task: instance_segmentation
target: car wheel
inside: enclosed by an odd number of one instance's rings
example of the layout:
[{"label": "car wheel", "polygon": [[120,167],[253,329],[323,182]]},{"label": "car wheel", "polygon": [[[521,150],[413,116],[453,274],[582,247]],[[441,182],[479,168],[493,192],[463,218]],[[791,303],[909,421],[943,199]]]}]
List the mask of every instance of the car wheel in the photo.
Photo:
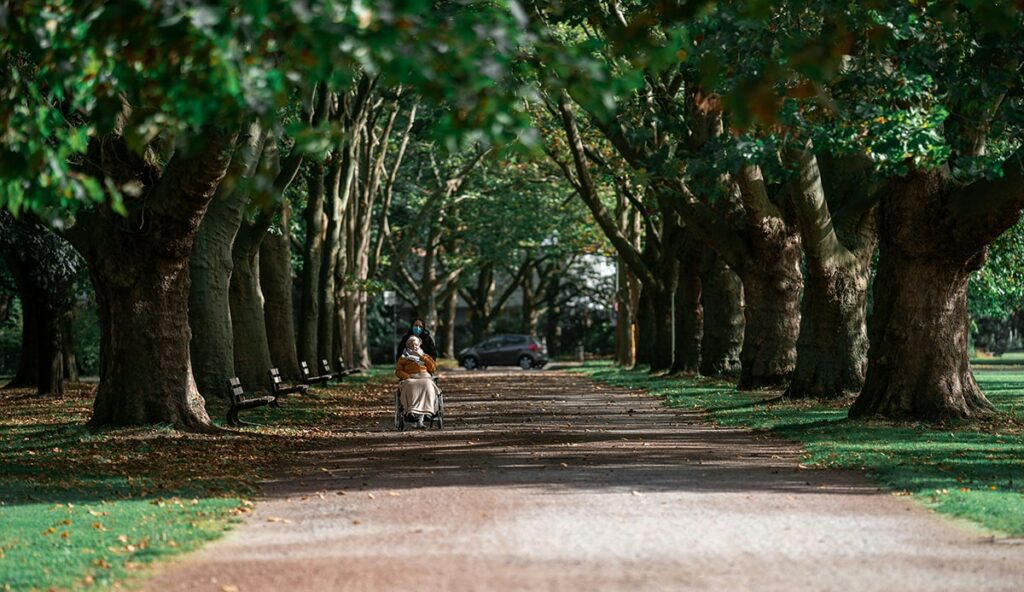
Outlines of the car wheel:
[{"label": "car wheel", "polygon": [[462,359],[462,366],[467,370],[473,370],[477,368],[478,364],[476,358],[471,356],[468,356]]},{"label": "car wheel", "polygon": [[519,358],[518,366],[524,370],[530,370],[533,366],[533,360],[528,356],[524,355]]}]

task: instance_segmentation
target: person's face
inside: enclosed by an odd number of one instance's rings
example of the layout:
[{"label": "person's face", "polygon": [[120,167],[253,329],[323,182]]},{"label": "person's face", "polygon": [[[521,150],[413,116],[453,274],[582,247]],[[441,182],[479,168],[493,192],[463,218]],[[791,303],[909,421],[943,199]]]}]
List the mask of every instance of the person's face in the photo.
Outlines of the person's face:
[{"label": "person's face", "polygon": [[424,329],[424,325],[422,321],[416,320],[413,325],[412,329],[413,335],[421,335]]},{"label": "person's face", "polygon": [[408,344],[409,348],[413,350],[418,350],[420,347],[420,340],[414,337],[409,339]]}]

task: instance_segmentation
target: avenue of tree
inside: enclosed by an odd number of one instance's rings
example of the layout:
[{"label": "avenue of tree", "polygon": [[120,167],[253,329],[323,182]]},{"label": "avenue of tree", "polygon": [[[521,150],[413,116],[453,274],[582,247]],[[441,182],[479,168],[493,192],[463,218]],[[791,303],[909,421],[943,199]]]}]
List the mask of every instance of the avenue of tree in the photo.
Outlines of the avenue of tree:
[{"label": "avenue of tree", "polygon": [[99,426],[167,423],[199,431],[211,425],[204,399],[219,395],[228,376],[238,376],[247,388],[263,388],[271,365],[295,379],[300,361],[343,358],[354,366],[368,366],[371,299],[390,285],[436,331],[440,354],[455,356],[455,313],[459,298],[468,305],[472,337],[485,337],[514,293],[521,297],[521,332],[542,333],[554,344],[566,304],[593,288],[575,265],[584,254],[612,252],[618,261],[616,361],[660,371],[736,377],[739,389],[780,388],[790,398],[840,398],[856,394],[850,415],[926,419],[975,418],[994,411],[973,379],[968,356],[971,308],[994,318],[1015,311],[1012,267],[1022,259],[1024,191],[1024,10],[1011,2],[952,1],[838,3],[822,0],[683,2],[632,0],[474,3],[410,1],[381,7],[328,0],[306,4],[255,2],[228,9],[212,2],[172,3],[119,2],[97,8],[66,0],[0,3],[0,121],[0,249],[23,308],[22,366],[12,384],[58,395],[74,364],[67,317],[79,268],[86,267],[100,315],[101,364],[92,424]]}]

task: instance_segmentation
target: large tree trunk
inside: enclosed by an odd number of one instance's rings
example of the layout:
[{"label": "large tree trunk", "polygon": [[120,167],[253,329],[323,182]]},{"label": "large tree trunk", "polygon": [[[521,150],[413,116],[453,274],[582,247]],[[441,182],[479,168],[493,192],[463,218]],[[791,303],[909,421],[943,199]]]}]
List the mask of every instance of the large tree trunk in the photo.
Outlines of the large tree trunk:
[{"label": "large tree trunk", "polygon": [[180,427],[201,428],[210,422],[192,375],[189,348],[191,334],[188,321],[189,274],[186,258],[167,259],[149,251],[147,241],[136,240],[111,228],[116,238],[102,244],[89,259],[92,278],[95,287],[101,327],[101,371],[91,424],[95,426],[121,426],[160,423],[169,423]]},{"label": "large tree trunk", "polygon": [[189,321],[192,332],[191,357],[194,378],[200,393],[212,394],[222,392],[226,380],[235,375],[232,324],[230,312],[229,291],[232,272],[232,247],[250,197],[247,191],[239,189],[238,182],[252,177],[267,138],[258,124],[250,124],[240,139],[240,148],[232,159],[227,180],[219,186],[200,225],[189,260],[191,284],[189,298]]},{"label": "large tree trunk", "polygon": [[786,396],[792,398],[840,398],[851,392],[857,392],[863,384],[867,363],[868,342],[865,322],[870,268],[871,248],[836,259],[824,269],[808,264],[802,305],[800,334],[797,343],[797,362]]},{"label": "large tree trunk", "polygon": [[191,353],[193,372],[197,387],[202,393],[213,394],[222,391],[226,380],[235,375],[232,324],[229,295],[233,267],[231,251],[234,239],[242,220],[242,214],[249,197],[241,192],[233,192],[227,197],[214,199],[196,237],[194,249],[189,259],[191,281],[188,315],[192,333]]},{"label": "large tree trunk", "polygon": [[235,373],[246,390],[266,389],[269,385],[268,369],[273,365],[271,358],[264,316],[264,301],[259,282],[259,266],[258,251],[254,252],[245,247],[250,241],[244,240],[242,245],[236,244],[234,266],[230,289],[230,305],[234,346],[234,361]]},{"label": "large tree trunk", "polygon": [[994,411],[973,377],[967,351],[968,325],[967,302],[967,284],[970,274],[983,264],[986,254],[985,240],[969,241],[958,233],[955,214],[948,210],[949,184],[940,171],[914,173],[896,181],[881,201],[879,234],[880,248],[878,267],[874,285],[873,312],[868,325],[870,340],[867,375],[860,394],[850,411],[852,417],[882,415],[887,417],[938,420],[975,417]]},{"label": "large tree trunk", "polygon": [[704,317],[700,372],[704,376],[723,376],[737,373],[741,370],[740,354],[742,350],[745,324],[742,283],[739,278],[716,253],[708,249],[703,259],[701,278]]},{"label": "large tree trunk", "polygon": [[293,280],[291,268],[290,239],[288,235],[288,207],[286,202],[282,211],[281,226],[284,230],[280,234],[274,233],[265,237],[261,245],[259,257],[260,269],[259,279],[261,291],[264,297],[264,318],[272,363],[281,373],[286,380],[296,381],[300,376],[294,325],[293,304]]},{"label": "large tree trunk", "polygon": [[[339,258],[343,250],[343,214],[346,210],[347,195],[349,191],[353,165],[350,154],[346,154],[344,163],[339,162],[333,163],[327,174],[327,190],[324,208],[327,224],[323,246],[318,291],[319,307],[317,349],[320,358],[331,359],[335,353],[334,336],[336,332],[336,300],[335,273]],[[346,188],[340,187],[343,182]]]},{"label": "large tree trunk", "polygon": [[670,372],[675,373],[695,374],[699,372],[704,319],[701,301],[702,285],[700,274],[700,265],[703,253],[702,245],[689,236],[680,252],[677,265],[678,271],[677,286],[675,296],[675,337],[676,349]]},{"label": "large tree trunk", "polygon": [[839,398],[862,387],[866,370],[868,342],[865,323],[871,256],[875,245],[876,219],[869,182],[870,160],[855,158],[837,159],[826,157],[822,168],[809,141],[806,149],[791,153],[799,174],[791,185],[791,199],[803,239],[806,272],[796,367],[786,396],[792,398]]},{"label": "large tree trunk", "polygon": [[752,250],[751,258],[744,262],[742,275],[745,303],[745,332],[741,358],[742,367],[739,388],[746,389],[778,387],[786,384],[795,366],[796,352],[795,348],[800,326],[800,293],[802,286],[800,266],[802,253],[798,233],[779,229],[775,235],[761,237],[766,246]]},{"label": "large tree trunk", "polygon": [[318,351],[317,344],[319,321],[319,292],[323,242],[326,231],[323,208],[325,190],[323,168],[322,164],[313,164],[308,177],[309,195],[303,214],[306,226],[306,238],[303,253],[303,265],[301,287],[301,308],[299,324],[299,338],[298,351],[300,360],[315,363]]},{"label": "large tree trunk", "polygon": [[[112,212],[83,212],[67,234],[86,259],[97,297],[101,331],[101,369],[91,426],[118,426],[162,423],[195,430],[207,429],[210,421],[194,381],[190,361],[188,310],[190,282],[188,260],[201,222],[214,193],[228,169],[230,152],[237,134],[210,128],[192,138],[190,149],[177,149],[148,193],[144,204],[130,203],[131,220],[117,220]],[[116,174],[131,162],[130,152],[116,136],[103,144],[93,143],[95,163]],[[131,178],[143,175],[133,168]]]}]

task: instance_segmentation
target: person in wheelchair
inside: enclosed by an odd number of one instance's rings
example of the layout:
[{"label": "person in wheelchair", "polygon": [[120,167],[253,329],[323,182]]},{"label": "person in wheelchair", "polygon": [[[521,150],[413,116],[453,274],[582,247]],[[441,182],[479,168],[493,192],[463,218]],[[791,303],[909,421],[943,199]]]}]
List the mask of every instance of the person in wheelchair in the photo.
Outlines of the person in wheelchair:
[{"label": "person in wheelchair", "polygon": [[410,336],[406,342],[406,346],[396,364],[395,376],[400,379],[399,390],[402,409],[415,420],[417,428],[425,428],[424,419],[435,414],[438,395],[440,391],[433,379],[436,369],[435,361],[421,349],[422,342],[419,337]]}]

